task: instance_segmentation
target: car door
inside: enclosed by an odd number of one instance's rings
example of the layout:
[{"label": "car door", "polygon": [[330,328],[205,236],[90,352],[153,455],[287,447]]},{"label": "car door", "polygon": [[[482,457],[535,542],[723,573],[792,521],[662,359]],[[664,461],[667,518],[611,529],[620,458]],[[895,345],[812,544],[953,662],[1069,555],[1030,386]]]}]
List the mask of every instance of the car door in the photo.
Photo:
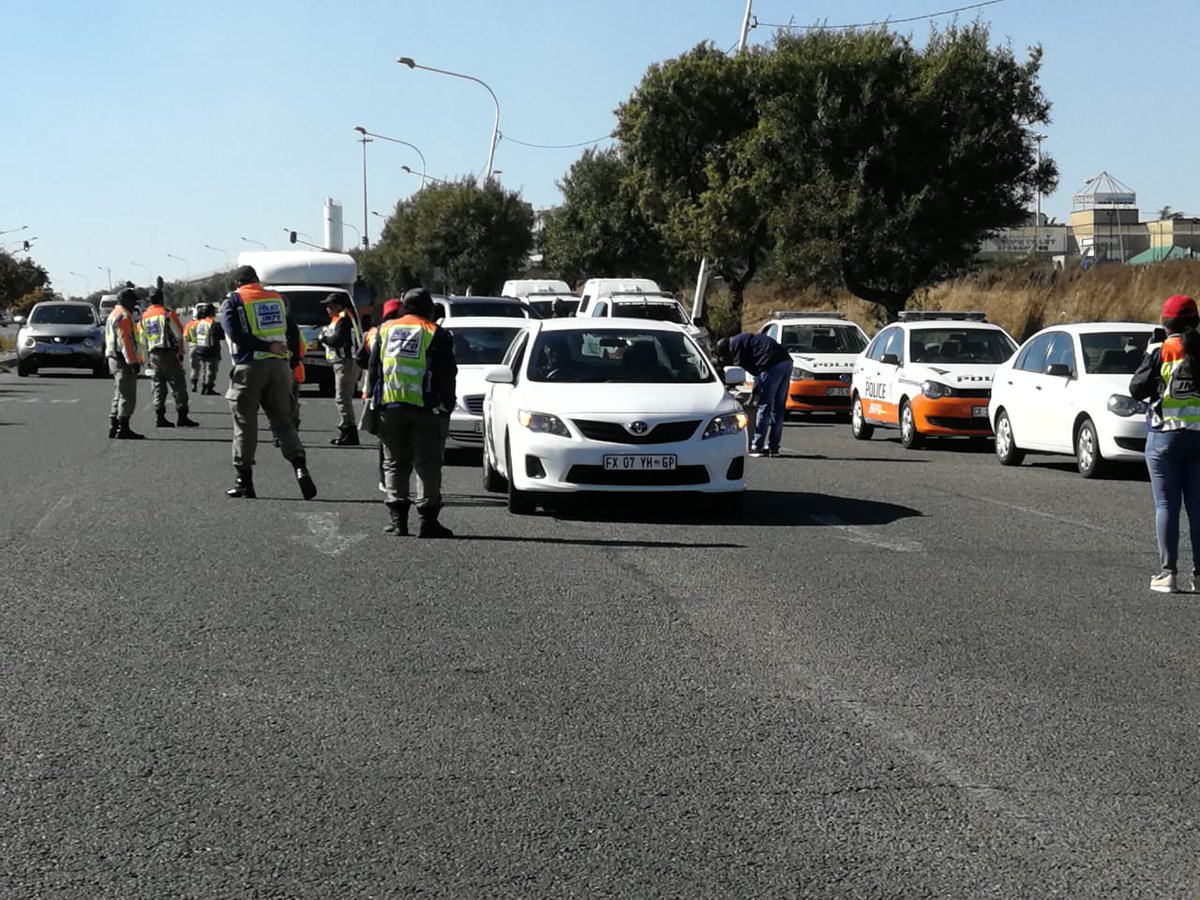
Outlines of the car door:
[{"label": "car door", "polygon": [[[1030,373],[1036,379],[1035,388],[1036,397],[1035,414],[1038,434],[1046,449],[1056,452],[1073,453],[1074,435],[1074,420],[1079,408],[1079,389],[1077,360],[1073,335],[1064,331],[1053,332],[1053,338],[1041,373]],[[1064,367],[1069,374],[1047,374],[1049,367]]]},{"label": "car door", "polygon": [[513,395],[522,377],[522,370],[530,335],[529,331],[525,330],[517,338],[507,352],[502,364],[511,368],[514,374],[513,384],[490,383],[485,403],[485,421],[486,433],[485,438],[492,452],[491,458],[495,467],[507,476],[505,456],[505,442],[510,414],[512,410]]},{"label": "car door", "polygon": [[[893,326],[879,333],[863,361],[863,373],[860,387],[864,419],[877,423],[896,425],[898,416],[895,397],[897,372],[903,351],[903,329]],[[897,362],[885,361],[885,357],[894,356]]]},{"label": "car door", "polygon": [[996,387],[1003,395],[1003,405],[1010,422],[1014,438],[1018,446],[1029,449],[1043,448],[1044,440],[1039,431],[1040,425],[1037,414],[1039,390],[1035,389],[1040,385],[1038,378],[1044,371],[1048,352],[1055,333],[1049,332],[1033,337],[1019,352],[1012,368],[996,370],[1000,380]]}]

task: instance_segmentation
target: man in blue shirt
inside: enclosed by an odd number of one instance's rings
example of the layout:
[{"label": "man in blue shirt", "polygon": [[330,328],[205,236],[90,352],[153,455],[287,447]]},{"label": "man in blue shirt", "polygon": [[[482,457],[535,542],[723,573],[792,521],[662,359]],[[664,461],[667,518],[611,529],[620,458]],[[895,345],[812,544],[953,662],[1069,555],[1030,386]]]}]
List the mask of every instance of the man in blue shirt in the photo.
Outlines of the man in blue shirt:
[{"label": "man in blue shirt", "polygon": [[786,414],[787,391],[790,384],[792,361],[790,354],[773,338],[761,333],[742,333],[730,338],[725,338],[718,342],[716,350],[718,360],[724,365],[740,366],[755,378],[754,394],[758,407],[756,427],[750,454],[752,457],[779,456],[783,425]]}]

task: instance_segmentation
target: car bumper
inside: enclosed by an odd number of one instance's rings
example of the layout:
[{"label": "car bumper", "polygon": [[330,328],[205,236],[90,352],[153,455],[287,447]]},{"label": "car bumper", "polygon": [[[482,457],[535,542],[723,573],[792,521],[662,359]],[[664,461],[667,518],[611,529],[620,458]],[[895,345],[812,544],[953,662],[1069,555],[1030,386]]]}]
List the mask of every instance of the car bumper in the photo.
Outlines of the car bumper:
[{"label": "car bumper", "polygon": [[917,429],[921,434],[935,436],[989,436],[993,434],[988,411],[990,397],[964,398],[945,398],[933,399],[923,396],[917,396],[911,401],[914,420]]},{"label": "car bumper", "polygon": [[[679,492],[722,493],[739,492],[745,489],[746,435],[741,432],[705,440],[698,439],[675,443],[633,445],[564,438],[530,433],[510,436],[513,471],[508,474],[518,490],[554,493],[603,492],[634,492],[638,493]],[[622,461],[640,457],[655,458],[674,457],[674,469],[605,469],[605,457],[615,457]]]},{"label": "car bumper", "polygon": [[87,347],[77,344],[68,345],[38,342],[33,348],[19,347],[17,351],[19,362],[31,361],[40,367],[92,368],[105,363],[103,346]]},{"label": "car bumper", "polygon": [[483,437],[483,419],[481,415],[474,415],[466,411],[456,410],[451,413],[447,446],[462,448],[482,448],[484,442]]},{"label": "car bumper", "polygon": [[850,384],[837,381],[811,380],[802,380],[792,379],[789,385],[787,401],[787,412],[848,412],[850,408]]},{"label": "car bumper", "polygon": [[1115,461],[1138,461],[1143,460],[1147,434],[1147,428],[1144,416],[1121,417],[1109,413],[1102,415],[1102,420],[1097,423],[1101,454],[1107,459]]}]

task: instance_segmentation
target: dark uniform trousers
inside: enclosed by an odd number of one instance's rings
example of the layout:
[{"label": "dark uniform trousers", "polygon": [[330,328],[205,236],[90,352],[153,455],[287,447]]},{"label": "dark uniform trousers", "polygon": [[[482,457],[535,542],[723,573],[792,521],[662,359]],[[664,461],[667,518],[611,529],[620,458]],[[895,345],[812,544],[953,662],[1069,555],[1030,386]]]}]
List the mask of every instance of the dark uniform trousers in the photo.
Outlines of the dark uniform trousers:
[{"label": "dark uniform trousers", "polygon": [[380,438],[383,450],[383,475],[387,502],[410,502],[410,475],[415,471],[418,479],[417,508],[436,510],[442,506],[441,486],[443,455],[449,429],[449,414],[436,415],[413,406],[400,405],[380,409]]},{"label": "dark uniform trousers", "polygon": [[258,413],[260,406],[266,415],[272,431],[279,440],[283,457],[296,465],[304,464],[305,451],[292,422],[292,408],[291,389],[294,378],[289,361],[281,359],[263,359],[244,364],[234,364],[230,374],[230,385],[225,397],[230,403],[234,426],[233,445],[233,461],[235,468],[254,466],[258,437]]},{"label": "dark uniform trousers", "polygon": [[134,368],[123,360],[112,357],[108,357],[109,370],[114,379],[114,392],[110,415],[126,419],[131,417],[136,407],[137,397],[137,374]]},{"label": "dark uniform trousers", "polygon": [[153,395],[154,409],[158,412],[165,412],[167,392],[170,387],[176,411],[186,411],[189,406],[187,383],[186,377],[176,351],[172,350],[151,350],[150,357],[154,371],[153,378]]},{"label": "dark uniform trousers", "polygon": [[339,428],[344,431],[354,431],[357,427],[353,405],[353,401],[359,372],[356,362],[352,359],[333,361],[332,368],[334,373],[335,401],[339,416]]}]

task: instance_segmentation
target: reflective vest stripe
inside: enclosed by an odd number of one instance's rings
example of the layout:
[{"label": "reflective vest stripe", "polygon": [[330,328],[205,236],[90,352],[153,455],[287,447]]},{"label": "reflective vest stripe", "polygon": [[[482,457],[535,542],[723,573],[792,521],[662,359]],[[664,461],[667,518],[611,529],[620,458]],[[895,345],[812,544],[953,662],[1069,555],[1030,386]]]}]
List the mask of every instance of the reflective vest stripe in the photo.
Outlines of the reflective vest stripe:
[{"label": "reflective vest stripe", "polygon": [[193,330],[193,341],[197,346],[208,347],[210,338],[211,324],[210,320],[200,320],[191,324],[195,326]]},{"label": "reflective vest stripe", "polygon": [[1181,370],[1187,358],[1183,353],[1182,340],[1177,336],[1172,336],[1164,344],[1161,352],[1163,360],[1160,371],[1164,386],[1161,404],[1162,431],[1186,430],[1200,430],[1200,397],[1190,365],[1186,370]]},{"label": "reflective vest stripe", "polygon": [[423,408],[425,404],[424,392],[427,370],[427,352],[432,340],[435,327],[432,323],[417,323],[401,320],[392,320],[382,325],[377,335],[380,342],[382,363],[382,381],[381,404],[387,406],[401,403]]},{"label": "reflective vest stripe", "polygon": [[[246,315],[247,326],[254,336],[267,343],[286,343],[287,329],[286,306],[282,296],[274,292],[243,286],[237,292],[242,301]],[[257,360],[268,359],[288,358],[287,352],[277,354],[266,351],[255,351],[252,357]]]},{"label": "reflective vest stripe", "polygon": [[167,329],[168,325],[166,315],[160,311],[143,316],[141,325],[144,333],[146,350],[151,351],[168,349]]},{"label": "reflective vest stripe", "polygon": [[123,360],[130,365],[138,364],[138,353],[133,338],[132,320],[128,311],[121,307],[112,311],[106,321],[105,336],[106,356]]}]

